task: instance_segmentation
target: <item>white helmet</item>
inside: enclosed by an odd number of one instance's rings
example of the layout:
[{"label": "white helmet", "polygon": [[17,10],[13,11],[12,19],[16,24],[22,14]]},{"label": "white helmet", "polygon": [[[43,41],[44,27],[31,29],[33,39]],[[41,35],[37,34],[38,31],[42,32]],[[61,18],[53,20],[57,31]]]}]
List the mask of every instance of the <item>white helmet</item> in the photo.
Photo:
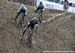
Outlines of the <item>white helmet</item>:
[{"label": "white helmet", "polygon": [[25,7],[25,5],[23,4],[20,5],[23,7]]},{"label": "white helmet", "polygon": [[34,20],[38,20],[38,18],[36,17],[31,18]]}]

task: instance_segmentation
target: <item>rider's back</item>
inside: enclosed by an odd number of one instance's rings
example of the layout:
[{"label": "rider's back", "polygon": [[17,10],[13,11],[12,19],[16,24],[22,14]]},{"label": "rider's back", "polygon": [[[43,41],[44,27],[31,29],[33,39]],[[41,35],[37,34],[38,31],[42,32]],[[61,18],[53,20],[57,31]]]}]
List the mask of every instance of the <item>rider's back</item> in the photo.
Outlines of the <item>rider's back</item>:
[{"label": "rider's back", "polygon": [[31,26],[32,25],[38,24],[38,21],[36,20],[31,19],[30,22]]},{"label": "rider's back", "polygon": [[21,4],[21,5],[17,10],[18,13],[22,8],[22,10],[26,10],[27,12],[27,9],[25,5],[23,4]]}]

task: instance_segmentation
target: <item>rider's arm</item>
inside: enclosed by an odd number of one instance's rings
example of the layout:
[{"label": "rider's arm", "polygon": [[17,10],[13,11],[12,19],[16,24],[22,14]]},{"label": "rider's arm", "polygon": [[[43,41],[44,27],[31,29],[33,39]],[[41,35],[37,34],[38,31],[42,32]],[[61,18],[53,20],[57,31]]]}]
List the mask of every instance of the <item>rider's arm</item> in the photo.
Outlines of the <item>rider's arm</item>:
[{"label": "rider's arm", "polygon": [[34,9],[34,10],[38,10],[37,9],[39,6],[39,4],[35,6]]},{"label": "rider's arm", "polygon": [[40,26],[37,24],[36,23],[35,28],[38,28]]},{"label": "rider's arm", "polygon": [[28,11],[26,7],[25,9],[26,9],[25,15],[27,15]]},{"label": "rider's arm", "polygon": [[35,31],[37,34],[37,32],[39,25],[37,23],[35,26]]}]

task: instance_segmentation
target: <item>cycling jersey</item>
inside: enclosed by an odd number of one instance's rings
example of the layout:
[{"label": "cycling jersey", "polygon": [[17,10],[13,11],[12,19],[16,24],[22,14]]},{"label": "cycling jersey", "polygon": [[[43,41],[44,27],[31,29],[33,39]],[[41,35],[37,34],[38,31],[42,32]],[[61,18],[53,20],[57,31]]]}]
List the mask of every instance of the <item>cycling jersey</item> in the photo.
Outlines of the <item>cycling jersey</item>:
[{"label": "cycling jersey", "polygon": [[36,20],[30,20],[27,24],[26,28],[32,27],[30,28],[33,30],[35,26],[38,26],[38,21]]},{"label": "cycling jersey", "polygon": [[28,11],[25,5],[23,4],[22,4],[17,11],[18,15],[19,14],[23,13],[23,15],[27,15],[27,11]]}]

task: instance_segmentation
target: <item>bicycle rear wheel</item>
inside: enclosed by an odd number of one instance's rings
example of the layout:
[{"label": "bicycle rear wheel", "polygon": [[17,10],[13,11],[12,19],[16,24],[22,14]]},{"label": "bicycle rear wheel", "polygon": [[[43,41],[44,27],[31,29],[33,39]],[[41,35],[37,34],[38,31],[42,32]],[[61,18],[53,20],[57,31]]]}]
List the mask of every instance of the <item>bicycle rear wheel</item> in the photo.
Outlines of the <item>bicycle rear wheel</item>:
[{"label": "bicycle rear wheel", "polygon": [[32,30],[28,37],[28,45],[30,49],[32,46],[32,40],[33,30]]}]

